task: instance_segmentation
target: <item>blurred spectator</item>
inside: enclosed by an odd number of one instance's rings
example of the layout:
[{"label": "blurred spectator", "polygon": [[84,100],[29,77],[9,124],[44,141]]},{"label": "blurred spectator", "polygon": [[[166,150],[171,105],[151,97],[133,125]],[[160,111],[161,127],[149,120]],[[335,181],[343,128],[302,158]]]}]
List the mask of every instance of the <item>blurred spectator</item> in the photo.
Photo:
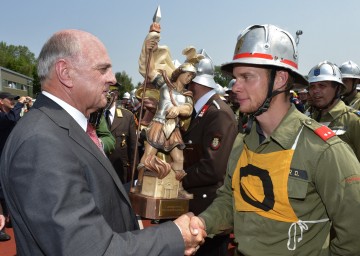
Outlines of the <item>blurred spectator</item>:
[{"label": "blurred spectator", "polygon": [[306,112],[305,111],[304,106],[300,100],[298,98],[297,93],[292,90],[290,90],[290,102],[294,104],[297,109],[302,113]]},{"label": "blurred spectator", "polygon": [[[32,102],[32,99],[29,97],[21,97],[13,95],[7,92],[0,92],[0,156],[1,156],[3,148],[7,139],[7,138],[15,125],[20,118],[23,107]],[[0,231],[0,241],[6,241],[12,239],[5,231],[5,226],[2,225],[2,217],[9,219],[8,213],[3,194],[2,188],[0,183],[0,207],[2,207],[0,214],[0,227],[3,226]]]}]

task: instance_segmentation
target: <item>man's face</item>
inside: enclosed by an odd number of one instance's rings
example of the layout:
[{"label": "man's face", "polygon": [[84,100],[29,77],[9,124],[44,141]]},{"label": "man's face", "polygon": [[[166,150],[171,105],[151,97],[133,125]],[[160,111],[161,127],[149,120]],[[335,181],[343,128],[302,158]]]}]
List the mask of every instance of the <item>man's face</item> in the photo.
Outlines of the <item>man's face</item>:
[{"label": "man's face", "polygon": [[342,81],[345,85],[346,89],[347,90],[343,93],[346,94],[351,92],[353,87],[353,83],[357,84],[358,82],[359,84],[359,79],[347,78],[343,78]]},{"label": "man's face", "polygon": [[299,98],[302,102],[306,102],[308,98],[308,93],[304,92],[300,92],[302,93],[298,93]]},{"label": "man's face", "polygon": [[316,107],[321,109],[327,106],[332,100],[335,96],[337,87],[333,85],[331,81],[322,81],[318,82],[310,83],[309,89],[309,93],[312,100],[312,105]]},{"label": "man's face", "polygon": [[107,93],[109,89],[109,86],[115,84],[116,80],[111,67],[111,61],[103,44],[93,37],[83,42],[83,53],[79,61],[73,61],[74,78],[73,81],[74,85],[73,92],[72,92],[79,107],[78,108],[83,110],[83,112],[88,116],[97,109],[105,107],[107,103]]},{"label": "man's face", "polygon": [[233,75],[236,81],[232,88],[232,91],[235,95],[237,101],[240,105],[240,112],[245,113],[251,113],[257,111],[264,101],[266,99],[268,86],[268,70],[263,68],[254,67],[248,66],[235,66],[233,69]]},{"label": "man's face", "polygon": [[4,98],[5,99],[0,99],[0,107],[2,111],[8,113],[13,107],[14,109],[14,107],[16,103],[16,101],[12,99]]}]

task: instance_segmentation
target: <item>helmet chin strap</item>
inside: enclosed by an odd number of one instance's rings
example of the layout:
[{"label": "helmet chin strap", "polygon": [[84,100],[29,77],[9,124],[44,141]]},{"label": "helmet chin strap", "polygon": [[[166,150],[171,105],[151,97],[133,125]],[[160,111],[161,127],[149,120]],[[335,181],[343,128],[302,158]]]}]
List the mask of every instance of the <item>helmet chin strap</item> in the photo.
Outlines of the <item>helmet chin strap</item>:
[{"label": "helmet chin strap", "polygon": [[271,101],[273,97],[277,95],[286,91],[286,90],[281,91],[275,90],[277,91],[273,91],[273,87],[277,69],[276,68],[272,68],[271,70],[270,77],[268,85],[268,89],[267,96],[263,103],[262,104],[256,111],[249,114],[248,116],[248,120],[245,131],[246,134],[249,134],[256,116],[258,116],[262,114],[267,111],[270,106]]}]

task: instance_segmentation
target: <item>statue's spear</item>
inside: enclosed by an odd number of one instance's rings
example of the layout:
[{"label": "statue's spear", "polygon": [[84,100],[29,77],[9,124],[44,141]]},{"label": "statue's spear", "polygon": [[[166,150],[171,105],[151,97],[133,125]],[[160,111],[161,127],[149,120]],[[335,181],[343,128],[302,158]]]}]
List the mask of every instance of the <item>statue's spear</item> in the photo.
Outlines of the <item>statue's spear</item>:
[{"label": "statue's spear", "polygon": [[[137,157],[138,151],[138,142],[140,134],[141,123],[142,119],[144,97],[145,95],[147,82],[149,75],[149,68],[150,62],[152,55],[152,50],[150,50],[147,57],[146,62],[146,70],[145,74],[144,81],[142,96],[140,111],[139,119],[138,121],[137,134],[136,145],[134,151],[134,156],[132,169],[131,182],[131,189],[133,186],[134,176],[136,167],[135,165]],[[158,6],[153,17],[153,23],[151,24],[149,32],[155,32],[160,33],[161,28],[160,27],[161,13],[160,6]]]}]

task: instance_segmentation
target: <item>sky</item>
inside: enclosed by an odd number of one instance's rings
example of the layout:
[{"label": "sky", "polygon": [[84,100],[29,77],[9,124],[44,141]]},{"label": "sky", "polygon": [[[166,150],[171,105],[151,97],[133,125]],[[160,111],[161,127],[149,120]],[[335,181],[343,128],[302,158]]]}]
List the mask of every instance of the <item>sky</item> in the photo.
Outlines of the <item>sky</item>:
[{"label": "sky", "polygon": [[143,78],[138,71],[138,60],[144,39],[147,34],[157,7],[161,8],[161,36],[160,45],[167,45],[170,49],[172,58],[182,62],[186,60],[181,52],[186,47],[192,45],[199,49],[204,49],[213,60],[215,65],[220,65],[231,60],[234,52],[237,37],[246,27],[256,24],[273,24],[291,33],[295,39],[296,30],[303,30],[299,44],[299,71],[305,76],[312,67],[322,61],[327,60],[339,65],[346,61],[351,60],[360,65],[360,0],[295,0],[216,0],[110,0],[62,0],[58,1],[50,0],[2,0],[0,6],[0,40],[8,44],[26,46],[38,57],[42,46],[51,35],[57,31],[68,28],[85,30],[97,36],[104,44],[112,61],[114,73],[126,71],[135,86],[138,82],[143,82]]}]

